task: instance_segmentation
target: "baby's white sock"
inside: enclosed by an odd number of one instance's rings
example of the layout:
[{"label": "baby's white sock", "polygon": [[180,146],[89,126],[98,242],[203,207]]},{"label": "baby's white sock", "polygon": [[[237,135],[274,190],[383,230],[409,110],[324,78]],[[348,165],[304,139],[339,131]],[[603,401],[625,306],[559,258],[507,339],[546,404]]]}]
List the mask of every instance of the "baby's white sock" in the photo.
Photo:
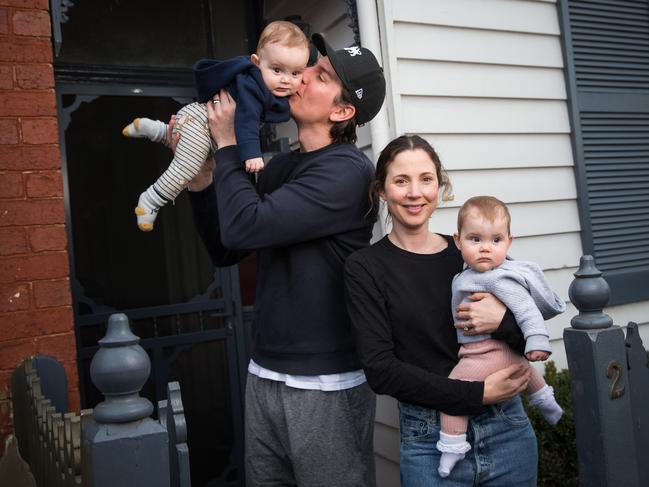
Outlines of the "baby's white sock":
[{"label": "baby's white sock", "polygon": [[169,146],[167,139],[167,124],[158,120],[153,120],[146,118],[137,118],[122,130],[122,134],[127,137],[138,138],[147,138],[152,141],[156,142],[160,142],[165,145]]},{"label": "baby's white sock", "polygon": [[454,435],[450,435],[440,431],[440,439],[437,443],[437,449],[442,452],[438,469],[439,475],[444,478],[449,476],[455,465],[461,460],[465,458],[465,453],[470,450],[471,446],[466,440],[466,434]]},{"label": "baby's white sock", "polygon": [[557,402],[554,396],[553,388],[546,384],[544,387],[529,396],[530,404],[538,407],[545,418],[551,425],[555,425],[559,421],[563,414],[563,410]]},{"label": "baby's white sock", "polygon": [[154,189],[151,185],[146,191],[141,194],[138,201],[138,205],[135,209],[135,213],[137,217],[137,223],[140,230],[145,231],[151,231],[159,209],[167,203]]}]

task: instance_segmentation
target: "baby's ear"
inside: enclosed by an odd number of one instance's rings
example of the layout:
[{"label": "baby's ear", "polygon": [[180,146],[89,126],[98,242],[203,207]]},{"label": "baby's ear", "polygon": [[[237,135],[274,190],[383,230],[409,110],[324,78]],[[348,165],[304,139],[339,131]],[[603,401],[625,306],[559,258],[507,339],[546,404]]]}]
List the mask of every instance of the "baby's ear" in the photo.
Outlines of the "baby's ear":
[{"label": "baby's ear", "polygon": [[260,59],[259,58],[257,54],[252,54],[250,57],[251,62],[257,66],[259,66]]},{"label": "baby's ear", "polygon": [[454,241],[457,248],[460,249],[460,237],[458,233],[454,233],[453,236]]}]

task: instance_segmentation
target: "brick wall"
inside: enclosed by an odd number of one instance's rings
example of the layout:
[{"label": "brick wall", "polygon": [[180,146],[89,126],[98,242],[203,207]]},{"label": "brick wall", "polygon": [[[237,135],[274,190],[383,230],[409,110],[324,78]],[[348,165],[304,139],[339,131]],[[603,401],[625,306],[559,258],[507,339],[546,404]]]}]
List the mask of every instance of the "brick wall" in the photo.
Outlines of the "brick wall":
[{"label": "brick wall", "polygon": [[4,447],[4,436],[12,430],[9,408],[9,381],[12,370],[26,357],[39,353],[54,356],[65,365],[68,376],[71,409],[78,410],[79,404],[75,344],[70,290],[64,207],[52,60],[51,29],[48,0],[0,0],[0,456]]}]

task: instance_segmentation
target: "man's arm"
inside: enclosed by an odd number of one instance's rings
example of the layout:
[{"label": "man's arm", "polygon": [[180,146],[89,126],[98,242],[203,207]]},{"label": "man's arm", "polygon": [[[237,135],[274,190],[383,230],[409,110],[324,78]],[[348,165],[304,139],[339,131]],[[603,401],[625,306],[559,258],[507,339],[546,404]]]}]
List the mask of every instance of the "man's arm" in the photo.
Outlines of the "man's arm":
[{"label": "man's arm", "polygon": [[367,226],[368,190],[372,175],[371,164],[350,146],[348,150],[337,148],[321,155],[318,161],[309,161],[309,167],[271,193],[259,196],[238,156],[233,122],[237,105],[225,90],[220,90],[218,104],[207,103],[210,132],[220,148],[215,154],[216,168],[214,173],[217,203],[219,213],[221,240],[225,247],[233,249],[254,249],[289,245],[349,231]]},{"label": "man's arm", "polygon": [[250,249],[289,245],[340,233],[367,226],[367,196],[371,175],[371,168],[362,166],[356,161],[351,160],[348,154],[332,154],[328,157],[312,164],[308,169],[269,194],[258,195],[233,147],[226,147],[216,152],[217,165],[215,173],[215,183],[223,243],[229,248]]},{"label": "man's arm", "polygon": [[195,223],[198,232],[215,266],[220,267],[230,266],[237,263],[245,257],[249,252],[236,251],[226,248],[222,243],[221,239],[216,196],[213,184],[198,192],[189,192],[190,200]]}]

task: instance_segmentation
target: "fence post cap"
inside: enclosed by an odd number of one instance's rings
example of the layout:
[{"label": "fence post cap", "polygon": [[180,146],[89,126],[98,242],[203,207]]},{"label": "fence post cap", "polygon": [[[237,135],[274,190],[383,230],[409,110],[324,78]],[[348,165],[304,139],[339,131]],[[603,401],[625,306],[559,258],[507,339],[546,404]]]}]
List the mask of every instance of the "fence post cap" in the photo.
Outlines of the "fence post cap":
[{"label": "fence post cap", "polygon": [[115,347],[129,345],[134,345],[139,343],[140,338],[132,333],[129,323],[128,317],[122,313],[116,313],[109,316],[106,335],[98,341],[99,345],[103,347]]},{"label": "fence post cap", "polygon": [[602,275],[602,272],[595,266],[595,262],[593,256],[587,254],[580,257],[580,264],[579,268],[573,275],[577,277],[598,277]]},{"label": "fence post cap", "polygon": [[93,419],[98,423],[123,423],[140,420],[149,417],[153,411],[153,404],[147,399],[139,396],[140,391],[150,375],[151,365],[148,355],[138,343],[140,338],[133,334],[130,328],[128,317],[122,313],[110,315],[108,322],[106,335],[98,341],[100,348],[93,357],[90,368],[90,373],[92,381],[105,397],[105,400],[96,406],[93,413]]},{"label": "fence post cap", "polygon": [[569,298],[580,313],[571,319],[571,326],[576,329],[583,329],[588,330],[610,328],[613,324],[612,318],[603,312],[603,309],[608,302],[610,295],[610,287],[602,276],[602,272],[596,268],[594,258],[590,255],[582,255],[579,268],[574,274],[575,278],[569,286]]}]

